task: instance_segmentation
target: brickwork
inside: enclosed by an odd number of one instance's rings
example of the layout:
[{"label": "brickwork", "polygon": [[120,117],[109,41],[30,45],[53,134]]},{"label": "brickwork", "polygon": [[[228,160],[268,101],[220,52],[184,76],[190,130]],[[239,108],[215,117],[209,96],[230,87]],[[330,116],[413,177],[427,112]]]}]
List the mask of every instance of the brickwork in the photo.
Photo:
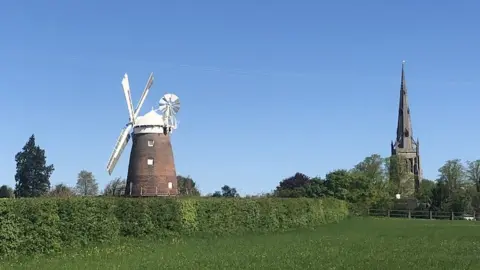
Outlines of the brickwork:
[{"label": "brickwork", "polygon": [[178,194],[177,186],[176,173],[174,159],[170,136],[159,133],[140,133],[133,135],[129,166],[128,170],[127,183],[125,194],[128,196],[174,196]]}]

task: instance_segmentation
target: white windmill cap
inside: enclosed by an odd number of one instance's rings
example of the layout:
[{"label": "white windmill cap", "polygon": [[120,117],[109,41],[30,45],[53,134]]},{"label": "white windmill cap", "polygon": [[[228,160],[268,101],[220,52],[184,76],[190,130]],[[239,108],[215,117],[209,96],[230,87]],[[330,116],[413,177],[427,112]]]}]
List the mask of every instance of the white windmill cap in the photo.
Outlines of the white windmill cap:
[{"label": "white windmill cap", "polygon": [[164,125],[164,121],[163,116],[157,113],[156,111],[152,110],[146,114],[137,118],[135,122],[135,126],[162,126]]}]

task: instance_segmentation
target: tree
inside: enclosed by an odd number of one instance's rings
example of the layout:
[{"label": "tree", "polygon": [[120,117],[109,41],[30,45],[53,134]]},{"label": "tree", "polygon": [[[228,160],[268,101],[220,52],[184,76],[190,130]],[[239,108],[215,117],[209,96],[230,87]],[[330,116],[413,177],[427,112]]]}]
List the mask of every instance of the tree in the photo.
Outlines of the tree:
[{"label": "tree", "polygon": [[303,197],[316,198],[326,196],[326,188],[322,179],[318,177],[311,178],[304,174],[299,172],[296,173],[296,174],[290,177],[283,179],[276,188],[273,193],[274,197],[293,198]]},{"label": "tree", "polygon": [[216,191],[210,196],[213,197],[222,197],[222,193],[220,191]]},{"label": "tree", "polygon": [[94,176],[93,173],[85,170],[83,170],[78,174],[76,186],[76,190],[77,194],[84,196],[94,196],[98,194],[98,185]]},{"label": "tree", "polygon": [[351,192],[356,201],[363,203],[365,206],[370,207],[381,208],[388,207],[391,203],[393,196],[390,183],[387,181],[385,165],[385,160],[379,154],[374,154],[367,157],[361,162],[356,165],[351,171],[352,177],[356,187],[351,187]]},{"label": "tree", "polygon": [[419,190],[417,194],[417,199],[424,203],[428,204],[429,206],[432,202],[433,192],[436,186],[436,182],[427,179],[423,179],[420,183]]},{"label": "tree", "polygon": [[121,196],[125,194],[126,180],[120,177],[117,177],[109,182],[106,186],[103,192],[103,195],[106,196]]},{"label": "tree", "polygon": [[448,160],[439,170],[439,181],[444,182],[447,186],[450,194],[452,194],[462,186],[463,186],[465,177],[466,176],[464,167],[460,160],[461,159],[454,159],[452,160]]},{"label": "tree", "polygon": [[388,169],[388,173],[392,187],[394,193],[398,193],[404,198],[411,198],[415,193],[415,187],[414,176],[411,172],[408,167],[408,160],[404,156],[400,155],[394,155],[386,160],[386,166]]},{"label": "tree", "polygon": [[325,185],[325,181],[319,177],[313,177],[315,178],[311,178],[308,182],[307,181],[304,187],[305,193],[305,197],[314,198],[326,197],[327,189]]},{"label": "tree", "polygon": [[200,196],[200,193],[196,186],[196,184],[190,176],[184,177],[178,174],[177,179],[177,183],[178,191],[180,195],[199,196]]},{"label": "tree", "polygon": [[16,165],[16,170],[15,179],[16,183],[14,192],[16,197],[38,197],[47,194],[50,189],[50,177],[54,170],[54,165],[46,165],[46,160],[45,151],[35,144],[35,136],[31,134],[31,136],[21,151],[17,153],[15,157]]},{"label": "tree", "polygon": [[222,196],[225,197],[239,197],[239,193],[238,195],[236,188],[229,187],[228,185],[225,185],[221,188],[222,192]]},{"label": "tree", "polygon": [[[378,187],[382,187],[381,177],[375,174],[379,172],[377,166],[369,167],[361,167],[365,164],[361,163],[352,170],[336,170],[331,172],[326,175],[324,184],[326,188],[326,195],[334,197],[352,203],[361,205],[365,207],[372,205],[374,200],[382,201],[383,199],[376,198],[376,190],[375,181],[378,181]],[[379,177],[377,180],[373,180],[377,177]]]},{"label": "tree", "polygon": [[274,194],[278,197],[283,197],[287,198],[289,197],[293,198],[298,197],[306,197],[306,185],[311,181],[309,177],[302,173],[298,172],[293,176],[283,179],[275,189]]},{"label": "tree", "polygon": [[6,185],[2,185],[0,188],[0,198],[13,198],[14,196],[14,192],[12,188]]},{"label": "tree", "polygon": [[221,189],[221,191],[216,191],[210,196],[213,197],[239,197],[239,195],[237,192],[236,188],[232,188],[227,185],[224,185]]},{"label": "tree", "polygon": [[477,160],[473,161],[467,161],[467,171],[466,169],[467,178],[470,182],[474,183],[476,187],[476,191],[479,192],[480,192],[480,160]]},{"label": "tree", "polygon": [[325,186],[327,190],[328,195],[338,199],[345,200],[350,200],[350,187],[352,179],[349,171],[342,169],[332,171],[325,176]]},{"label": "tree", "polygon": [[467,190],[463,189],[459,189],[454,191],[449,194],[448,202],[444,210],[446,210],[454,212],[469,212],[473,210],[472,205],[472,194]]},{"label": "tree", "polygon": [[384,181],[385,177],[384,160],[381,156],[377,154],[374,154],[368,157],[367,157],[361,162],[356,165],[352,171],[353,172],[358,172],[362,174],[373,182],[380,182]]},{"label": "tree", "polygon": [[71,197],[75,196],[75,193],[72,188],[71,188],[64,184],[57,184],[49,193],[50,196],[55,197]]},{"label": "tree", "polygon": [[440,180],[438,181],[437,181],[433,189],[432,188],[431,207],[429,207],[433,210],[440,210],[445,209],[445,208],[448,203],[449,193],[448,186],[445,182],[445,181]]},{"label": "tree", "polygon": [[480,209],[480,192],[474,192],[471,197],[472,199],[471,205],[474,211],[475,210],[477,213]]}]

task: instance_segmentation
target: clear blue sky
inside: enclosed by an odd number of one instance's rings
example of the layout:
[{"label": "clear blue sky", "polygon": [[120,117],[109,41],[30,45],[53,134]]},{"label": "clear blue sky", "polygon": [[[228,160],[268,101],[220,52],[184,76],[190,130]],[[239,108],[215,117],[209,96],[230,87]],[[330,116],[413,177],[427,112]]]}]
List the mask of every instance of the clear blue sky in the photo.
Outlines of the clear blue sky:
[{"label": "clear blue sky", "polygon": [[299,171],[311,176],[323,176],[331,170],[351,167],[370,154],[377,153],[387,157],[390,150],[390,141],[395,138],[401,62],[405,58],[414,135],[420,138],[423,169],[426,178],[436,179],[438,168],[448,159],[472,160],[480,158],[478,144],[480,129],[478,123],[480,92],[480,29],[480,1],[372,1],[208,1],[16,1],[3,2],[0,11],[0,113],[3,117],[4,128],[0,138],[0,184],[14,185],[15,164],[14,157],[34,132],[38,144],[46,150],[47,161],[55,165],[52,183],[75,184],[77,174],[82,168],[93,172],[102,187],[115,176],[126,176],[130,146],[126,150],[113,175],[108,177],[105,167],[120,131],[129,117],[120,82],[125,71],[129,73],[133,101],[136,105],[150,71],[154,71],[156,80],[142,112],[147,112],[166,91],[175,93],[181,98],[180,125],[172,137],[178,174],[193,176],[203,193],[212,192],[227,184],[235,187],[243,194],[271,191],[282,179]]}]

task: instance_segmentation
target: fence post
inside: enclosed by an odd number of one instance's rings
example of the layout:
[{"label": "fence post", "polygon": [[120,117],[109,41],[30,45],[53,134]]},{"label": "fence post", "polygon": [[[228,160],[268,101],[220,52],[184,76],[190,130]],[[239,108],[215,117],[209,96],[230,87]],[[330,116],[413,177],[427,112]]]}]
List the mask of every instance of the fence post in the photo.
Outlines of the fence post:
[{"label": "fence post", "polygon": [[391,218],[390,217],[390,210],[387,210],[387,217]]},{"label": "fence post", "polygon": [[433,219],[432,216],[432,211],[429,211],[429,219],[432,220]]},{"label": "fence post", "polygon": [[411,210],[409,208],[408,213],[408,217],[410,220],[411,216]]},{"label": "fence post", "polygon": [[473,211],[473,217],[476,222],[476,211]]},{"label": "fence post", "polygon": [[452,210],[451,215],[451,219],[453,222],[454,218],[454,212]]},{"label": "fence post", "polygon": [[370,209],[368,207],[367,212],[367,216],[370,216]]}]

